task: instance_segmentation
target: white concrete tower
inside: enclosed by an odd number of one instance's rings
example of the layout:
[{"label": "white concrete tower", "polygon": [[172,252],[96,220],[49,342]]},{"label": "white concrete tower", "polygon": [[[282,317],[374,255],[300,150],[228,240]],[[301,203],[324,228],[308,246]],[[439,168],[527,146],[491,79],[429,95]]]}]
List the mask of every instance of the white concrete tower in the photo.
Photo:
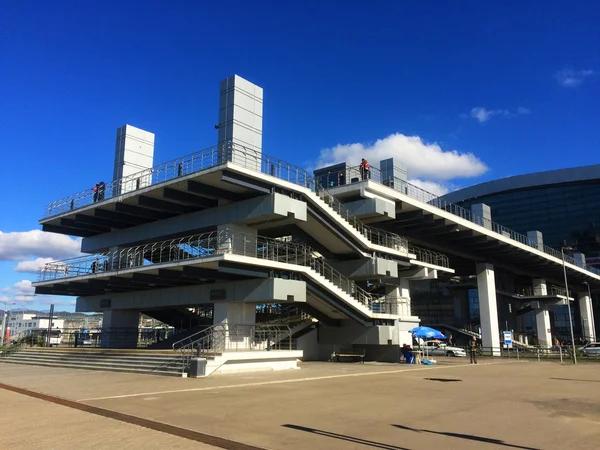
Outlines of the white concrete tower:
[{"label": "white concrete tower", "polygon": [[147,186],[151,184],[155,134],[129,125],[125,125],[117,129],[113,180],[121,180],[114,188],[113,195],[117,195]]},{"label": "white concrete tower", "polygon": [[237,75],[233,75],[221,81],[220,88],[220,102],[218,132],[218,143],[221,150],[220,157],[220,162],[230,161],[259,171],[261,167],[262,143],[263,97],[263,89]]}]

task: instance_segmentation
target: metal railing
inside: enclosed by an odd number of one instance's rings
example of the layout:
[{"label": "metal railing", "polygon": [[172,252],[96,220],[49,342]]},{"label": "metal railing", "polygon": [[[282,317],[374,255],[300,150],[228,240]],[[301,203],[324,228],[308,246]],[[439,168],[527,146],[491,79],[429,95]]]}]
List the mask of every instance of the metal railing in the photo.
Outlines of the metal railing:
[{"label": "metal railing", "polygon": [[129,348],[133,344],[140,349],[157,342],[168,338],[173,334],[173,330],[165,329],[147,329],[131,327],[118,327],[103,330],[99,329],[84,330],[80,328],[52,328],[49,337],[46,329],[25,330],[8,337],[8,347],[12,352],[29,347],[70,347],[93,348],[106,346],[117,343],[126,343]]},{"label": "metal railing", "polygon": [[210,358],[218,356],[225,352],[275,351],[280,350],[292,350],[291,329],[288,325],[258,324],[246,325],[222,324],[217,324],[174,343],[172,347],[174,351],[180,352],[182,362],[181,367],[184,372],[189,368],[191,358]]},{"label": "metal railing", "polygon": [[519,289],[517,295],[526,297],[531,296],[566,296],[567,293],[565,288],[557,286],[551,285],[545,288],[532,286]]},{"label": "metal railing", "polygon": [[332,267],[324,258],[316,256],[316,252],[309,245],[288,242],[277,239],[250,235],[225,229],[218,231],[120,249],[110,252],[48,263],[39,270],[38,281],[44,281],[106,273],[112,273],[126,269],[130,269],[164,263],[208,258],[220,254],[233,254],[308,267],[319,277],[323,278],[363,305],[369,307],[377,298],[358,286],[351,280]]},{"label": "metal railing", "polygon": [[409,245],[409,253],[414,254],[417,260],[423,262],[441,267],[450,268],[449,260],[448,256],[428,249],[424,249],[413,245]]}]

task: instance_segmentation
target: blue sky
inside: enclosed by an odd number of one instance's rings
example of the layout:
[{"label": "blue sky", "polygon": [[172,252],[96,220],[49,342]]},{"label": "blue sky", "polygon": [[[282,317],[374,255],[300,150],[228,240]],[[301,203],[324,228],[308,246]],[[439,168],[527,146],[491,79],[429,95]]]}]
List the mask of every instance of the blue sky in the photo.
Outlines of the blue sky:
[{"label": "blue sky", "polygon": [[[391,155],[408,162],[410,178],[437,193],[491,179],[534,171],[600,163],[600,53],[600,3],[594,1],[556,2],[510,1],[495,5],[482,1],[412,2],[282,2],[104,1],[4,2],[0,9],[0,190],[0,301],[19,300],[19,304],[46,308],[50,298],[21,296],[32,291],[27,282],[37,275],[27,272],[37,258],[65,258],[76,252],[77,245],[53,236],[26,233],[37,229],[47,203],[111,178],[116,128],[127,123],[156,133],[155,158],[156,164],[216,144],[219,80],[236,73],[264,88],[263,152],[307,167],[368,154],[372,162]],[[63,307],[73,309],[69,298],[54,298]]]}]

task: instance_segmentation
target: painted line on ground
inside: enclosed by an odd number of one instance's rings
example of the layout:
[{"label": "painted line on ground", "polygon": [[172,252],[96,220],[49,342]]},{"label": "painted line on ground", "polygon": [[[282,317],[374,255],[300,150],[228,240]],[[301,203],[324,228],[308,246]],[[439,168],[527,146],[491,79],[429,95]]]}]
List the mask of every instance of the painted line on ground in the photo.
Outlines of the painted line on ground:
[{"label": "painted line on ground", "polygon": [[62,398],[40,393],[21,388],[0,383],[0,388],[5,390],[24,395],[84,412],[157,431],[194,441],[229,450],[266,450],[262,448],[186,429],[167,424],[97,407]]},{"label": "painted line on ground", "polygon": [[[270,385],[304,382],[356,377],[403,373],[411,373],[417,371],[448,369],[472,366],[469,364],[462,364],[458,365],[412,368],[372,372],[332,375],[283,380],[279,380],[249,383],[222,386],[214,386],[185,389],[139,393],[82,399],[76,400],[79,402],[87,402],[104,400],[119,399],[157,395],[206,391],[221,389],[230,389]],[[510,362],[493,362],[491,363],[481,363],[476,366],[506,364]]]}]

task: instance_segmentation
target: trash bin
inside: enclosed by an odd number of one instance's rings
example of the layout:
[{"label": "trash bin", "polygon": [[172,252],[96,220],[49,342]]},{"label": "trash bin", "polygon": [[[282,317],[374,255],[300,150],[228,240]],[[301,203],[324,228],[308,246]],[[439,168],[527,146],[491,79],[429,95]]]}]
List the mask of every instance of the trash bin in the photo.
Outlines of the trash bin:
[{"label": "trash bin", "polygon": [[190,367],[188,377],[192,378],[196,378],[205,376],[207,360],[202,358],[192,358],[190,362]]}]

